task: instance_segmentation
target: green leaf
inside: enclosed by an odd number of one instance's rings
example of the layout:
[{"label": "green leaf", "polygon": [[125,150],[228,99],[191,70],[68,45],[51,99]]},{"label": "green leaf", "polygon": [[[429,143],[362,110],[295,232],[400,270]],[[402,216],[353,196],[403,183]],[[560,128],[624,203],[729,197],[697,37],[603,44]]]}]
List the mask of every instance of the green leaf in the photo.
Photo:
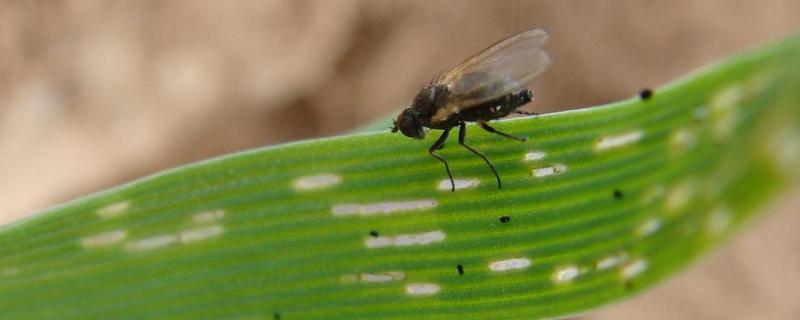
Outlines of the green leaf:
[{"label": "green leaf", "polygon": [[499,170],[504,188],[499,191],[486,164],[453,141],[441,152],[464,188],[451,193],[442,164],[426,153],[435,136],[421,142],[384,131],[293,143],[231,155],[165,172],[54,208],[0,229],[0,308],[4,318],[153,318],[410,319],[447,319],[546,318],[573,314],[631,296],[673,275],[733,232],[800,175],[800,37],[739,56],[656,90],[650,100],[635,98],[605,106],[498,122],[497,129],[531,138],[524,143],[492,135],[470,125],[468,144],[484,152]]}]

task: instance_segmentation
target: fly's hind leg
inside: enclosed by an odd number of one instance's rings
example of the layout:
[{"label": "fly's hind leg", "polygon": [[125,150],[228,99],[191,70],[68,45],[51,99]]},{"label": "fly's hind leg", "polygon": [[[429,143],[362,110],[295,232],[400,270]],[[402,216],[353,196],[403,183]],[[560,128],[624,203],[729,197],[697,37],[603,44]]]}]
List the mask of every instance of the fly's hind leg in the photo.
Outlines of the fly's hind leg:
[{"label": "fly's hind leg", "polygon": [[541,115],[538,113],[521,110],[515,110],[512,112],[518,114],[523,115],[527,115],[536,116]]},{"label": "fly's hind leg", "polygon": [[476,155],[482,158],[490,168],[496,177],[498,188],[502,190],[501,180],[496,170],[487,157],[477,150],[465,144],[466,134],[466,126],[464,122],[461,122],[459,129],[459,143],[467,149]]},{"label": "fly's hind leg", "polygon": [[522,137],[509,134],[499,131],[492,127],[487,123],[486,122],[481,120],[482,121],[478,121],[478,125],[482,128],[488,132],[493,133],[500,135],[504,137],[514,139],[523,142],[527,141],[527,137]]},{"label": "fly's hind leg", "polygon": [[453,178],[447,162],[444,158],[434,152],[441,149],[442,149],[446,140],[447,140],[449,134],[450,128],[446,128],[442,134],[436,141],[429,149],[430,155],[434,157],[443,163],[451,183],[451,192],[455,192],[455,186]]}]

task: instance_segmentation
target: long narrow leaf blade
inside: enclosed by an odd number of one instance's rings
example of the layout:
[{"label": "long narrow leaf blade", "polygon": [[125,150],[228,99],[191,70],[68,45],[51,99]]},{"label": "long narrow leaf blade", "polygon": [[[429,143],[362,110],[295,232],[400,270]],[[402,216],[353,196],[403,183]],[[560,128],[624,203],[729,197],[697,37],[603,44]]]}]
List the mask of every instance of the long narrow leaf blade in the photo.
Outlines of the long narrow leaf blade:
[{"label": "long narrow leaf blade", "polygon": [[486,154],[502,176],[503,189],[498,189],[490,170],[482,160],[452,141],[440,153],[450,162],[458,190],[452,193],[442,164],[426,154],[434,136],[422,142],[383,132],[300,142],[241,153],[182,167],[66,204],[0,228],[0,309],[4,318],[122,318],[385,319],[450,319],[545,318],[574,314],[633,295],[672,275],[718,243],[798,178],[800,171],[800,40],[796,37],[781,44],[741,55],[655,91],[650,99],[632,99],[601,107],[498,122],[496,128],[530,138],[525,144],[470,128],[467,143]]}]

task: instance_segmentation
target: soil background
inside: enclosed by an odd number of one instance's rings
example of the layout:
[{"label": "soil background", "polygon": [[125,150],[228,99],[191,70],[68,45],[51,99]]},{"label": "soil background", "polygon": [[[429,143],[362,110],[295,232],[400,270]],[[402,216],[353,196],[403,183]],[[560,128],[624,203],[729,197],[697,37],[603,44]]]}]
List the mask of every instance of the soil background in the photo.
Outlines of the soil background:
[{"label": "soil background", "polygon": [[[546,112],[603,104],[635,95],[642,88],[659,86],[694,69],[738,51],[800,31],[800,2],[794,0],[544,1],[81,1],[0,1],[0,222],[9,222],[55,204],[181,164],[241,150],[302,139],[342,134],[400,109],[433,76],[501,38],[532,27],[545,27],[552,36],[547,47],[554,64],[533,84],[536,100],[527,110]],[[765,210],[773,211],[723,248],[690,267],[686,272],[637,298],[578,317],[588,319],[800,319],[800,231],[800,189],[785,195]]]}]

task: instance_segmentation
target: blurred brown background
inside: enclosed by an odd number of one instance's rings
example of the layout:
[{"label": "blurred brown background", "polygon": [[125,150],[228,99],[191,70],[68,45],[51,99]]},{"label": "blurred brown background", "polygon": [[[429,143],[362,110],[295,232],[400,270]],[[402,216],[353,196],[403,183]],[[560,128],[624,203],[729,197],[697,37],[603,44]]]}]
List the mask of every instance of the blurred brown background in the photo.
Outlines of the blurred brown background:
[{"label": "blurred brown background", "polygon": [[[341,134],[397,110],[408,102],[421,84],[486,46],[506,36],[531,27],[545,27],[551,34],[552,67],[534,83],[536,99],[529,109],[545,112],[606,103],[633,95],[641,88],[660,85],[700,66],[752,45],[782,38],[800,28],[800,2],[792,0],[756,1],[589,1],[82,1],[0,1],[0,204],[0,222],[9,222],[51,205],[177,165],[240,150],[299,139]],[[800,319],[800,277],[799,192],[794,192],[768,210],[776,211],[725,248],[672,281],[642,297],[583,317],[589,319]]]}]

